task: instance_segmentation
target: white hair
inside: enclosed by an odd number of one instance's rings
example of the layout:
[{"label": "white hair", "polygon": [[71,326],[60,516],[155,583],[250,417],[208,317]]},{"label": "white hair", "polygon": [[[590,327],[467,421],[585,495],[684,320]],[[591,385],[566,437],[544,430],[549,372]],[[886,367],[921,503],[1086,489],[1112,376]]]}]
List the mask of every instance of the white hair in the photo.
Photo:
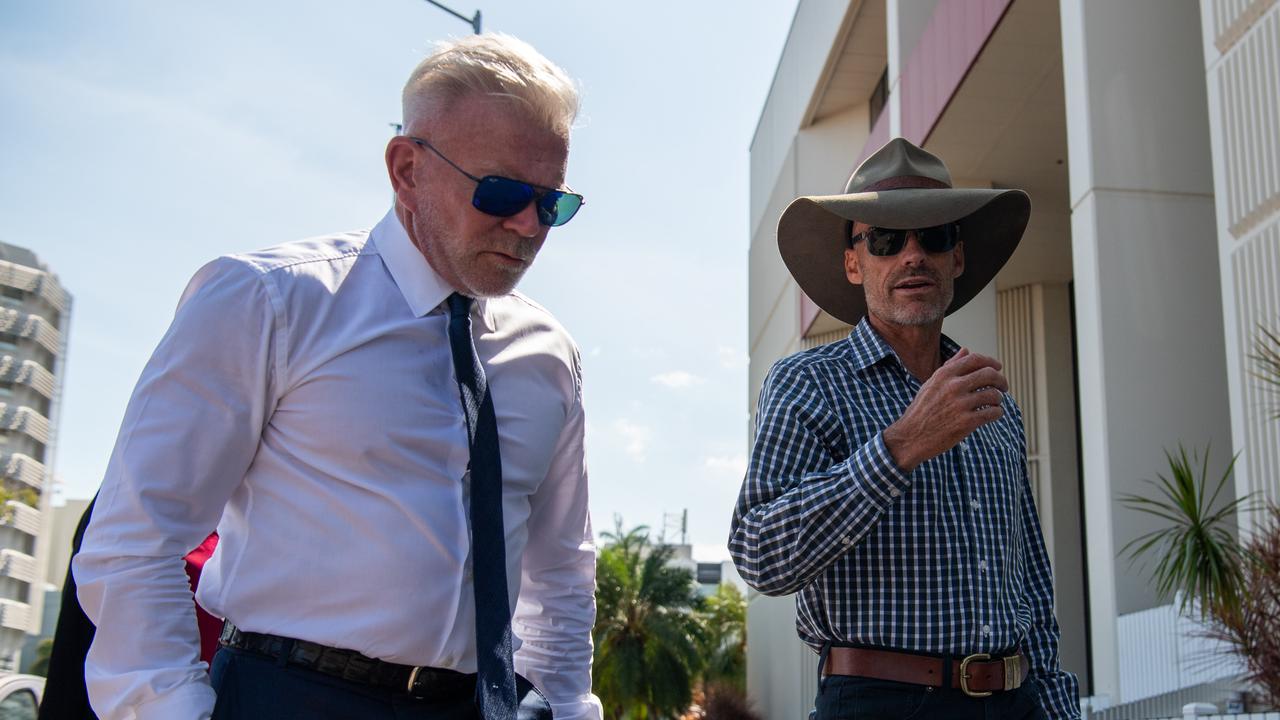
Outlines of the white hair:
[{"label": "white hair", "polygon": [[523,41],[504,33],[485,33],[437,44],[435,50],[418,64],[406,82],[402,95],[403,121],[408,128],[414,121],[432,118],[452,102],[472,93],[512,98],[524,104],[534,117],[551,130],[567,136],[579,110],[579,91],[566,72]]}]

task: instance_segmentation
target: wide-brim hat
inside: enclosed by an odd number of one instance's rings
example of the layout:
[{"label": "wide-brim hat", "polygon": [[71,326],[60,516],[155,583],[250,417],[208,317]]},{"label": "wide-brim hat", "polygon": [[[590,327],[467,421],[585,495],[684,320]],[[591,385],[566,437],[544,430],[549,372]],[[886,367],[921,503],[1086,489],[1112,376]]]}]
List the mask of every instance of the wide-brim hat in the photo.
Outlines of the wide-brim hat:
[{"label": "wide-brim hat", "polygon": [[850,283],[844,269],[844,250],[849,247],[851,221],[882,228],[917,229],[958,222],[965,260],[964,273],[955,279],[953,300],[945,312],[949,315],[967,303],[992,280],[1016,249],[1030,218],[1030,199],[1024,191],[1013,189],[952,188],[951,175],[940,159],[902,138],[894,138],[865,160],[854,172],[841,195],[797,197],[784,211],[778,224],[778,248],[785,264],[803,291],[822,309],[846,323],[857,324],[867,311],[863,286]]}]

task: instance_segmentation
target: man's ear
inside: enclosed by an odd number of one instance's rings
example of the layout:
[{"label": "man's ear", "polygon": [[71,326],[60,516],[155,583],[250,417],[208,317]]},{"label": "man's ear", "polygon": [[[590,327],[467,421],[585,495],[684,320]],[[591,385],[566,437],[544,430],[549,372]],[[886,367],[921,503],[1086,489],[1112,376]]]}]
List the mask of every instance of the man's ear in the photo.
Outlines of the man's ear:
[{"label": "man's ear", "polygon": [[856,248],[846,248],[844,252],[844,265],[847,278],[851,284],[859,285],[863,285],[863,278],[861,268],[861,261]]},{"label": "man's ear", "polygon": [[964,252],[963,241],[958,241],[956,246],[953,250],[953,255],[955,267],[953,278],[958,278],[963,274],[965,266],[965,256]]},{"label": "man's ear", "polygon": [[396,136],[389,141],[385,153],[385,160],[390,180],[395,194],[398,200],[405,199],[413,195],[419,183],[419,179],[415,171],[419,155],[412,141],[403,136]]}]

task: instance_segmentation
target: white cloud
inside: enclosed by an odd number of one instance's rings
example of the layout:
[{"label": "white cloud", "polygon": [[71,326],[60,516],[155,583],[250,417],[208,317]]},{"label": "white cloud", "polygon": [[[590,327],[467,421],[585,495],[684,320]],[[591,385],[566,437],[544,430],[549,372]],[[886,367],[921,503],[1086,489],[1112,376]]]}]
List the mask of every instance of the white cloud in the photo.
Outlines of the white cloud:
[{"label": "white cloud", "polygon": [[748,366],[749,357],[746,353],[732,347],[724,345],[719,345],[716,351],[719,362],[722,367],[726,369],[736,369]]},{"label": "white cloud", "polygon": [[651,382],[671,388],[685,388],[701,384],[706,381],[704,379],[686,371],[680,370],[676,370],[656,375],[651,378]]},{"label": "white cloud", "polygon": [[747,461],[745,455],[738,454],[730,456],[715,456],[707,457],[704,462],[706,467],[716,473],[730,476],[740,478],[746,473]]},{"label": "white cloud", "polygon": [[641,462],[645,460],[650,440],[652,436],[652,431],[649,427],[635,423],[625,419],[617,419],[614,424],[614,431],[621,436],[624,442],[624,451],[634,462]]}]

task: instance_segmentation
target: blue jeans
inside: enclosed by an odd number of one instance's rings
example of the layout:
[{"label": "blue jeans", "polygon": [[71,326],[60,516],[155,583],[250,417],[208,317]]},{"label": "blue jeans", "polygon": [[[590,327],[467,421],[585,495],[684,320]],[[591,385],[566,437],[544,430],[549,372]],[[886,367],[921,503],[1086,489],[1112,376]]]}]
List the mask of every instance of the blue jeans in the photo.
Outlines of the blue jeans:
[{"label": "blue jeans", "polygon": [[816,720],[1047,720],[1034,683],[1029,683],[1018,689],[995,693],[987,698],[972,698],[957,689],[945,689],[866,678],[833,675],[823,679],[816,700]]},{"label": "blue jeans", "polygon": [[[211,669],[211,681],[218,698],[211,720],[480,720],[471,695],[416,700],[403,692],[350,683],[335,677],[305,669],[283,665],[279,661],[233,648],[222,647],[214,657]],[[521,701],[517,720],[550,720],[550,711],[541,695],[524,678],[517,676],[517,688]]]}]

